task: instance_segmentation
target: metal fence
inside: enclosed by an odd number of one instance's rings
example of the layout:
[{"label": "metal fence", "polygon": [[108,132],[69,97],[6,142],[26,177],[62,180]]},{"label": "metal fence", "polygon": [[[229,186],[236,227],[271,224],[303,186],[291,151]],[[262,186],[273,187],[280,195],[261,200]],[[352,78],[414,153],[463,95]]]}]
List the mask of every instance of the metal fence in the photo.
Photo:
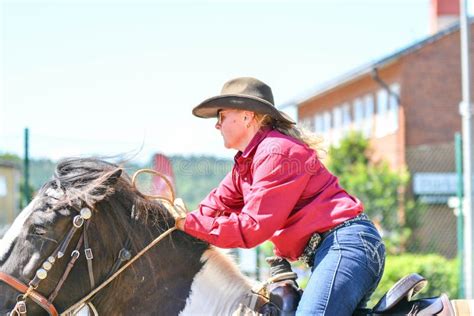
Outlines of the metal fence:
[{"label": "metal fence", "polygon": [[456,171],[456,157],[455,142],[415,147],[407,150],[407,163],[409,167],[411,176],[411,183],[409,195],[415,202],[413,214],[413,232],[411,240],[408,244],[407,251],[418,253],[436,253],[448,258],[454,258],[457,254],[457,229],[457,210],[454,206],[453,200],[457,198],[457,192],[460,188]]}]

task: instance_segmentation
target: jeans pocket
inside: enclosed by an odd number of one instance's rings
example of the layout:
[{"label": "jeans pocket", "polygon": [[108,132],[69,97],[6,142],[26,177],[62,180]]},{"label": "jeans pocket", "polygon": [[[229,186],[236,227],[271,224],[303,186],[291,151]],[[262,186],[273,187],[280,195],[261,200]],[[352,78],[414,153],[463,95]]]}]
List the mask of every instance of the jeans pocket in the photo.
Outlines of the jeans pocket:
[{"label": "jeans pocket", "polygon": [[385,247],[380,237],[371,233],[363,232],[359,232],[359,236],[363,245],[365,251],[367,263],[367,267],[373,272],[376,279],[380,279],[384,268],[385,260]]}]

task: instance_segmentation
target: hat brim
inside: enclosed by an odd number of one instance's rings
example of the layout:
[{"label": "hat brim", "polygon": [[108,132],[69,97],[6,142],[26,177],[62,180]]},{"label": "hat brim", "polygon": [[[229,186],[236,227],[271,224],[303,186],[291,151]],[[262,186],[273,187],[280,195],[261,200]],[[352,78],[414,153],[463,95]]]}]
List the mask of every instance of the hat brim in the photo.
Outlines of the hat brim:
[{"label": "hat brim", "polygon": [[192,112],[195,116],[202,118],[210,118],[217,117],[219,111],[225,109],[238,109],[250,111],[262,114],[267,114],[276,120],[277,120],[291,124],[297,124],[285,113],[278,110],[269,102],[261,98],[244,95],[232,94],[223,95],[210,98],[204,101],[194,108]]}]

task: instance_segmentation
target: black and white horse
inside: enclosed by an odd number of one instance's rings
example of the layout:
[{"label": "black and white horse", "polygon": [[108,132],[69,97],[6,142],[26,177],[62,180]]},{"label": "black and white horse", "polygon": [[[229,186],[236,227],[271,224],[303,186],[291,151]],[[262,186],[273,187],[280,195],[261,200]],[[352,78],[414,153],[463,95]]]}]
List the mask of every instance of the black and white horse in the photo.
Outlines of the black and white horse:
[{"label": "black and white horse", "polygon": [[[35,198],[20,214],[0,242],[0,272],[6,279],[10,276],[27,287],[36,279],[34,292],[47,299],[56,291],[55,299],[42,307],[34,301],[34,296],[27,296],[24,303],[29,314],[39,315],[48,313],[47,309],[52,306],[60,314],[79,301],[117,269],[121,251],[135,255],[168,229],[174,226],[174,218],[163,204],[146,198],[132,186],[131,180],[115,165],[97,159],[68,159],[59,163],[53,179],[44,185]],[[230,259],[211,245],[174,230],[90,299],[97,313],[107,315],[230,315],[245,301],[252,285],[251,281],[245,278]],[[5,315],[14,309],[19,295],[19,289],[3,279],[0,283],[0,315]],[[64,276],[76,248],[80,254],[69,274]],[[81,212],[90,208],[91,214],[81,217]],[[84,256],[84,249],[88,249],[88,256]],[[58,257],[58,251],[65,254]],[[93,257],[89,263],[86,257]],[[87,248],[83,243],[87,239]]]}]

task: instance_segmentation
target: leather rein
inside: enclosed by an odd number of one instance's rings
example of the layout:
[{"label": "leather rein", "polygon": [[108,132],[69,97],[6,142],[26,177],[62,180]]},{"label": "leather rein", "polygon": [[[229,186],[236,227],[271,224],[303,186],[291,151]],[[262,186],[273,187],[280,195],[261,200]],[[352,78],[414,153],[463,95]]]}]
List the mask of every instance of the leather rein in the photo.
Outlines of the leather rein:
[{"label": "leather rein", "polygon": [[[4,272],[0,272],[0,281],[4,282],[17,291],[21,293],[17,299],[17,303],[9,315],[19,315],[24,316],[27,314],[26,299],[29,298],[45,310],[50,316],[68,315],[78,310],[86,305],[91,298],[111,282],[150,249],[175,230],[177,227],[172,227],[165,231],[139,252],[131,259],[128,250],[124,248],[120,251],[118,259],[112,268],[108,278],[96,287],[93,273],[92,264],[93,255],[91,249],[88,244],[87,229],[92,213],[89,207],[83,207],[73,219],[73,225],[59,245],[37,270],[33,279],[27,284]],[[83,244],[85,256],[87,260],[89,279],[92,291],[60,314],[52,303],[55,299],[80,255],[79,251]],[[82,227],[82,234],[79,239],[63,274],[56,286],[47,298],[37,291],[36,291],[41,281],[47,278],[49,272],[57,260],[64,256],[65,252],[76,233]],[[132,184],[136,189],[135,184],[136,177],[140,172],[152,173],[162,178],[167,184],[174,199],[174,193],[172,187],[168,179],[162,174],[154,170],[146,169],[141,169],[136,172],[132,179]],[[152,196],[148,195],[147,198],[160,199],[168,201],[178,214],[182,211],[177,210],[169,199],[159,196]],[[121,268],[119,265],[128,260]]]}]

